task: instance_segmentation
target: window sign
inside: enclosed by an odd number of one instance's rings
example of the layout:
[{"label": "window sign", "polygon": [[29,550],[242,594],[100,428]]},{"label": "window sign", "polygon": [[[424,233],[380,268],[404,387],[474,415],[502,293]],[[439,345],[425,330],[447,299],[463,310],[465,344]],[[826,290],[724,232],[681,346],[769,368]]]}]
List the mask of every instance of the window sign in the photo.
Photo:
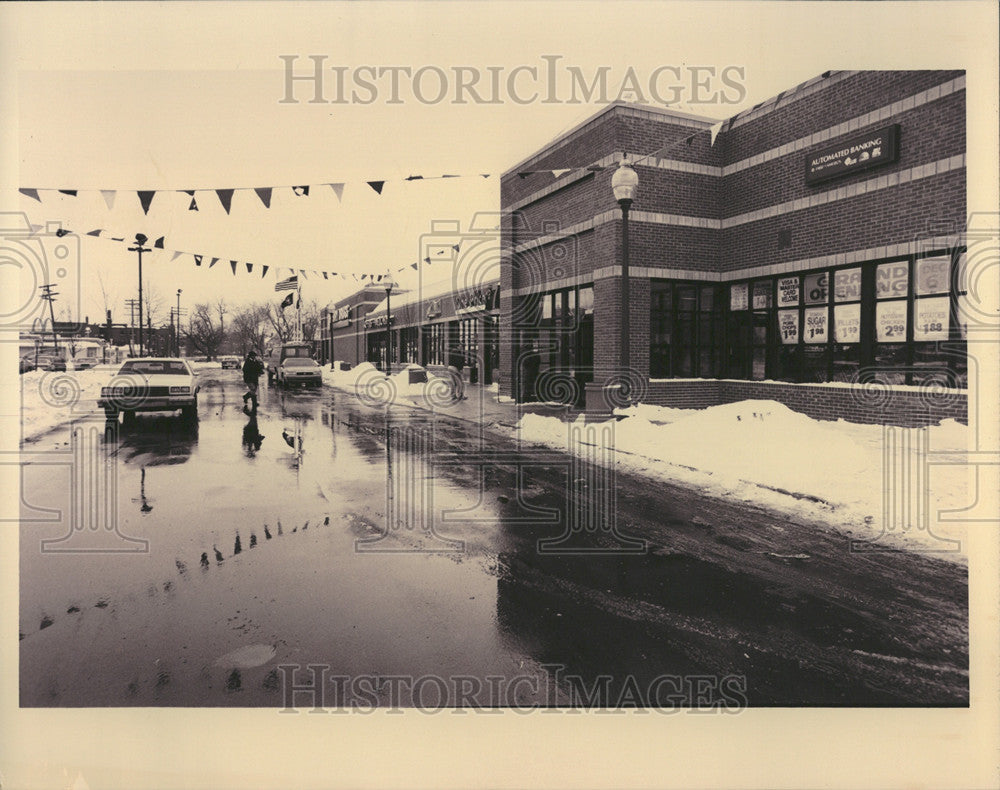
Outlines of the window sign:
[{"label": "window sign", "polygon": [[824,307],[819,308],[806,308],[804,312],[804,339],[806,343],[826,343],[828,339],[827,333],[828,315],[828,309]]},{"label": "window sign", "polygon": [[876,304],[876,319],[877,341],[893,343],[906,341],[906,311],[907,305],[906,301],[899,301],[883,302]]},{"label": "window sign", "polygon": [[909,267],[906,261],[890,263],[878,265],[876,272],[876,297],[880,299],[908,296],[908,275]]},{"label": "window sign", "polygon": [[950,257],[945,255],[931,258],[920,259],[916,261],[916,294],[921,295],[940,294],[949,292]]},{"label": "window sign", "polygon": [[767,309],[771,307],[771,297],[772,285],[771,281],[758,281],[753,284],[753,308],[756,310]]},{"label": "window sign", "polygon": [[948,339],[949,317],[949,297],[934,297],[936,298],[920,299],[914,301],[914,333],[913,340],[918,341],[933,341],[944,340]]},{"label": "window sign", "polygon": [[860,339],[860,333],[861,313],[860,304],[848,304],[844,305],[835,305],[834,310],[834,340],[838,343],[857,343]]},{"label": "window sign", "polygon": [[730,309],[735,311],[748,309],[748,284],[743,283],[741,284],[735,284],[730,287]]},{"label": "window sign", "polygon": [[799,337],[799,312],[796,308],[795,310],[778,310],[778,316],[779,330],[782,343],[788,345],[793,345],[798,343]]},{"label": "window sign", "polygon": [[778,306],[799,305],[799,277],[790,277],[788,278],[779,278],[778,283]]},{"label": "window sign", "polygon": [[960,336],[963,340],[967,339],[967,330],[969,311],[971,307],[968,294],[961,294],[957,296],[956,317]]},{"label": "window sign", "polygon": [[834,273],[834,290],[836,302],[844,302],[859,301],[861,298],[861,270],[859,266],[855,268],[845,269],[839,270]]},{"label": "window sign", "polygon": [[803,279],[803,289],[806,304],[825,304],[828,300],[828,271],[815,274],[805,275]]}]

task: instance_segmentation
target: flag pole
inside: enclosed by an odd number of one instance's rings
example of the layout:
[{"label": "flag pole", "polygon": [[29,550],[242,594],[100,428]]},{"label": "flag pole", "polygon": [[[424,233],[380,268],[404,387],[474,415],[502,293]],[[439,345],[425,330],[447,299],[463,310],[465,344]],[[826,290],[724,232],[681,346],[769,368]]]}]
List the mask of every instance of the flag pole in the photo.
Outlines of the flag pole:
[{"label": "flag pole", "polygon": [[297,311],[297,335],[296,340],[301,343],[303,339],[302,332],[301,307],[301,281],[297,279],[297,303],[296,307]]}]

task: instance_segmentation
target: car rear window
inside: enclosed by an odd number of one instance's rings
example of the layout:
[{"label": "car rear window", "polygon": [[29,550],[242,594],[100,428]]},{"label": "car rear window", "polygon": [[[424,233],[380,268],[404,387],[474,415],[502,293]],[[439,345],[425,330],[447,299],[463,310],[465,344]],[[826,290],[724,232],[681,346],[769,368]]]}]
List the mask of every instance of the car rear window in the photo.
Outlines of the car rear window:
[{"label": "car rear window", "polygon": [[293,367],[308,367],[317,366],[316,361],[310,358],[297,357],[295,358],[287,358],[283,364]]},{"label": "car rear window", "polygon": [[296,347],[285,347],[282,353],[284,358],[305,358],[310,357],[310,348],[307,346]]},{"label": "car rear window", "polygon": [[157,360],[132,360],[123,364],[119,372],[123,374],[128,373],[139,373],[145,375],[185,375],[190,373],[185,363],[181,361]]}]

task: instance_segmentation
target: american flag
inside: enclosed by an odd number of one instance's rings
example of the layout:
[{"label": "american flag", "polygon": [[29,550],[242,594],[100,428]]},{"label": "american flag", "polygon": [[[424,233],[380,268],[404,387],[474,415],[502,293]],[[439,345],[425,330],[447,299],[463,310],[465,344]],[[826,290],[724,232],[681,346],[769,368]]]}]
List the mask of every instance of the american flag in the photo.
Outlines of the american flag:
[{"label": "american flag", "polygon": [[294,290],[298,288],[298,279],[297,275],[295,275],[277,282],[275,285],[275,291]]}]

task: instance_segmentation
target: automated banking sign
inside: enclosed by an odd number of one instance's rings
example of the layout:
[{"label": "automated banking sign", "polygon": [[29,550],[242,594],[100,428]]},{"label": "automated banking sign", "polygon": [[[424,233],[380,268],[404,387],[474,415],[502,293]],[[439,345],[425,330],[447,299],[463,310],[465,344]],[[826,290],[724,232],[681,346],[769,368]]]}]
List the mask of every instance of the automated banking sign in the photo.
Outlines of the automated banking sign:
[{"label": "automated banking sign", "polygon": [[806,182],[811,185],[849,174],[896,161],[899,153],[899,124],[894,124],[865,134],[855,136],[841,143],[808,153],[805,160]]}]

